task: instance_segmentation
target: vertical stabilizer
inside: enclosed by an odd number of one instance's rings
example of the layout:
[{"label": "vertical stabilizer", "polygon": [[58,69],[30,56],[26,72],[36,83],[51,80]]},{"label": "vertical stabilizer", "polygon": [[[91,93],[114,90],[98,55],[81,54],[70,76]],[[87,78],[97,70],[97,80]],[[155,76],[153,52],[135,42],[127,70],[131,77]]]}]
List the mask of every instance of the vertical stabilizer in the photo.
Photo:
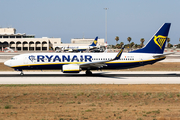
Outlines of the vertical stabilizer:
[{"label": "vertical stabilizer", "polygon": [[167,39],[168,35],[171,24],[172,23],[164,23],[156,33],[152,37],[149,41],[143,48],[133,51],[129,52],[132,53],[147,53],[162,54],[164,51],[165,46]]}]

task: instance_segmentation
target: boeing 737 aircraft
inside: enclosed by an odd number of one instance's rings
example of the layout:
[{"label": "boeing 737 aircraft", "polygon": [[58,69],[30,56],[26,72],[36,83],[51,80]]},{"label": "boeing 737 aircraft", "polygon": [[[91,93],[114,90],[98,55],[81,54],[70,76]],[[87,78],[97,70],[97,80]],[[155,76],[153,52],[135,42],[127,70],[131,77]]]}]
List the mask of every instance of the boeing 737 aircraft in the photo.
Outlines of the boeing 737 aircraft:
[{"label": "boeing 737 aircraft", "polygon": [[92,43],[91,45],[87,46],[57,46],[54,48],[59,49],[60,49],[64,51],[75,52],[82,52],[88,50],[92,50],[98,47],[96,47],[98,38],[97,36]]},{"label": "boeing 737 aircraft", "polygon": [[123,49],[124,48],[121,49],[119,53],[36,53],[24,54],[16,56],[9,60],[4,63],[5,65],[15,69],[15,70],[20,71],[23,76],[23,70],[30,70],[37,69],[41,70],[48,69],[58,69],[62,70],[63,73],[78,73],[83,70],[86,70],[86,74],[90,75],[91,74],[92,74],[91,70],[106,69],[124,69],[142,66],[155,63],[156,62],[165,59],[167,54],[163,54],[169,31],[171,23],[164,23],[160,28],[152,37],[144,47],[140,49],[132,51],[128,53],[122,53]]}]

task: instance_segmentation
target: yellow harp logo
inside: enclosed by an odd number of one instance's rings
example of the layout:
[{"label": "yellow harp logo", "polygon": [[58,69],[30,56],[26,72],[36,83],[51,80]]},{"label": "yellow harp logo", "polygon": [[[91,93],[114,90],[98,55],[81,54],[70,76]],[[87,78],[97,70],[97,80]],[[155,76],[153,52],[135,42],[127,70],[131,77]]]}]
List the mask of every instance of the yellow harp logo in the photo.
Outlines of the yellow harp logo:
[{"label": "yellow harp logo", "polygon": [[97,41],[95,39],[94,42],[95,46],[97,43]]},{"label": "yellow harp logo", "polygon": [[167,37],[166,36],[158,35],[159,36],[154,36],[154,40],[155,44],[157,44],[160,48],[161,50],[165,42]]}]

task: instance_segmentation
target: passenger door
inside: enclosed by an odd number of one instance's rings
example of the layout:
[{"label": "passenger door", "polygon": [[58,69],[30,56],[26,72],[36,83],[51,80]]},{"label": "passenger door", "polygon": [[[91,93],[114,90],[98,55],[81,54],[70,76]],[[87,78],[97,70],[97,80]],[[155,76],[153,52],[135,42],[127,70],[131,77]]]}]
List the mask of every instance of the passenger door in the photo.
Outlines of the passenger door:
[{"label": "passenger door", "polygon": [[28,57],[26,55],[24,59],[24,64],[28,64]]}]

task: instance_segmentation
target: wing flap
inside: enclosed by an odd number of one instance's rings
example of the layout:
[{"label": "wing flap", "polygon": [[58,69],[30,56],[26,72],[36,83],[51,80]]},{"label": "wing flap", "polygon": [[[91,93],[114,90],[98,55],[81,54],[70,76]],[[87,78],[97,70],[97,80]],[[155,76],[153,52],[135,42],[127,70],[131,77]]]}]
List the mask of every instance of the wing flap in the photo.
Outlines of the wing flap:
[{"label": "wing flap", "polygon": [[110,61],[99,61],[97,62],[86,63],[80,64],[81,69],[82,68],[94,68],[94,67],[98,68],[102,66],[103,66],[107,65],[105,63]]}]

